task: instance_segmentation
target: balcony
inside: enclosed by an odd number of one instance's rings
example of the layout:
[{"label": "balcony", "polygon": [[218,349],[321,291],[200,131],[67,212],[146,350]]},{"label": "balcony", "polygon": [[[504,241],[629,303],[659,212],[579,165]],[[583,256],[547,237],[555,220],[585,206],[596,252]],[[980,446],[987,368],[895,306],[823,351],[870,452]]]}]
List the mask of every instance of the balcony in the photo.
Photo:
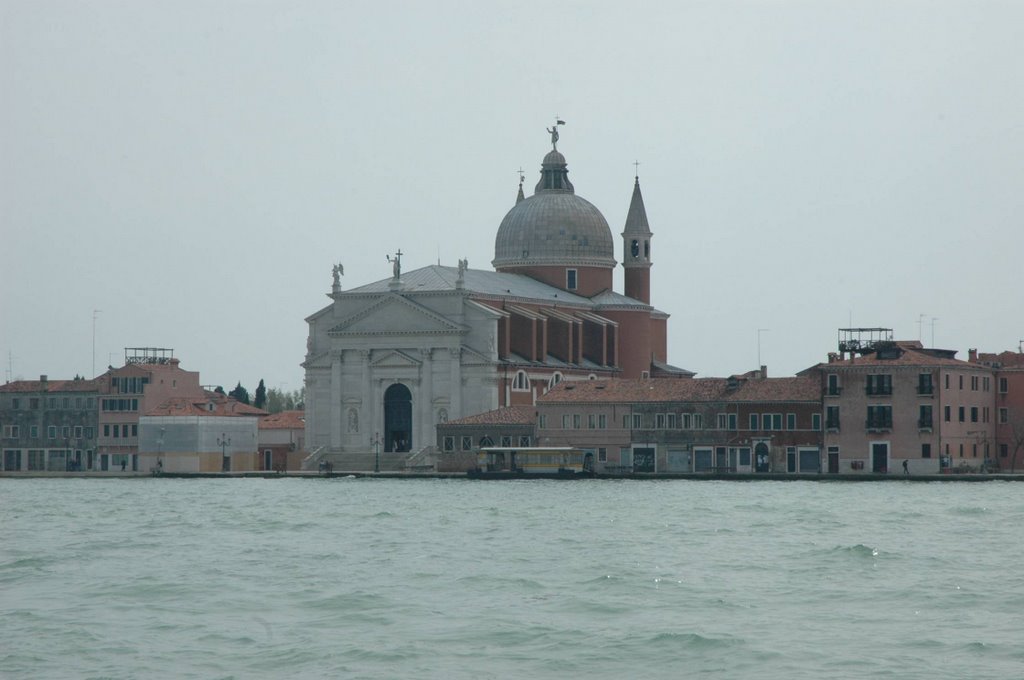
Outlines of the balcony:
[{"label": "balcony", "polygon": [[917,394],[924,396],[930,396],[934,394],[934,386],[931,384],[919,384],[917,388]]},{"label": "balcony", "polygon": [[827,386],[825,391],[826,396],[841,396],[842,388],[838,386]]},{"label": "balcony", "polygon": [[869,385],[865,390],[867,395],[872,396],[892,396],[892,385],[879,385],[871,386]]},{"label": "balcony", "polygon": [[918,430],[923,431],[931,432],[933,428],[933,421],[930,419],[922,419],[918,421]]},{"label": "balcony", "polygon": [[865,426],[869,432],[879,432],[890,431],[892,428],[892,419],[867,419]]}]

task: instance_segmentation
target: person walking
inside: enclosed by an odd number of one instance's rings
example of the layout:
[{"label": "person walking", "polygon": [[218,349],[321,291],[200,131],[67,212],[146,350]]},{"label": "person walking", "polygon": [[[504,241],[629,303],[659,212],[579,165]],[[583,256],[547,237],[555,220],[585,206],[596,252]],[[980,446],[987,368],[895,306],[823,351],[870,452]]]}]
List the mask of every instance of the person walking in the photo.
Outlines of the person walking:
[{"label": "person walking", "polygon": [[903,469],[904,473],[905,476],[909,476],[908,461],[904,460],[902,464]]}]

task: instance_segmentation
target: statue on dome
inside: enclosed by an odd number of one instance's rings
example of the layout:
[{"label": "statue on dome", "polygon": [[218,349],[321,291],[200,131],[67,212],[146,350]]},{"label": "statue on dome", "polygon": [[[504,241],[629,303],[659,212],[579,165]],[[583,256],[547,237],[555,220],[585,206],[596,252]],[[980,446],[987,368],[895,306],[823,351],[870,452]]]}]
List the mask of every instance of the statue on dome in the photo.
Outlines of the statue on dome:
[{"label": "statue on dome", "polygon": [[465,271],[467,270],[468,266],[468,259],[458,259],[458,280],[464,280]]},{"label": "statue on dome", "polygon": [[557,151],[557,143],[559,139],[558,125],[565,125],[565,122],[561,120],[556,117],[556,124],[550,129],[545,129],[551,136],[551,141],[554,151]]},{"label": "statue on dome", "polygon": [[400,261],[402,253],[400,249],[399,249],[393,258],[389,255],[385,255],[388,262],[392,263],[393,267],[393,279],[397,281],[400,279],[401,269],[401,261]]}]

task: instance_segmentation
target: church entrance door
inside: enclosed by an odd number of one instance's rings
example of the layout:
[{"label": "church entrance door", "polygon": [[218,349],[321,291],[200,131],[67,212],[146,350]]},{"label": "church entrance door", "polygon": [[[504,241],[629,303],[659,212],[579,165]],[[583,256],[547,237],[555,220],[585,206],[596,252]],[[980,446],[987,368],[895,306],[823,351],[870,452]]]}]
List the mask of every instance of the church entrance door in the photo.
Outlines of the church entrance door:
[{"label": "church entrance door", "polygon": [[411,450],[412,410],[412,395],[408,388],[400,383],[396,383],[387,388],[384,395],[384,452],[407,452]]}]

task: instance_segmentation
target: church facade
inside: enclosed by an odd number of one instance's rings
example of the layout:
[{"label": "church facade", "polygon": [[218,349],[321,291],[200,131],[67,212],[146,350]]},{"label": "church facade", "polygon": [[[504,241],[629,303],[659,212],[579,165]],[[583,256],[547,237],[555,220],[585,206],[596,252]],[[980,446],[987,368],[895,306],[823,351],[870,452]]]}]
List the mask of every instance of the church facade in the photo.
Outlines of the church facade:
[{"label": "church facade", "polygon": [[692,377],[692,373],[667,364],[667,315],[650,305],[651,236],[637,178],[622,236],[626,294],[613,291],[614,240],[606,219],[594,205],[574,193],[564,156],[554,148],[543,159],[540,179],[532,196],[525,198],[521,183],[517,200],[499,226],[495,242],[494,271],[470,269],[464,260],[456,267],[436,265],[403,273],[399,253],[393,261],[393,277],[342,292],[336,266],[330,304],[307,318],[309,330],[305,362],[307,449],[324,454],[376,451],[409,455],[434,445],[436,424],[509,405],[530,405],[559,381],[652,376]]}]

